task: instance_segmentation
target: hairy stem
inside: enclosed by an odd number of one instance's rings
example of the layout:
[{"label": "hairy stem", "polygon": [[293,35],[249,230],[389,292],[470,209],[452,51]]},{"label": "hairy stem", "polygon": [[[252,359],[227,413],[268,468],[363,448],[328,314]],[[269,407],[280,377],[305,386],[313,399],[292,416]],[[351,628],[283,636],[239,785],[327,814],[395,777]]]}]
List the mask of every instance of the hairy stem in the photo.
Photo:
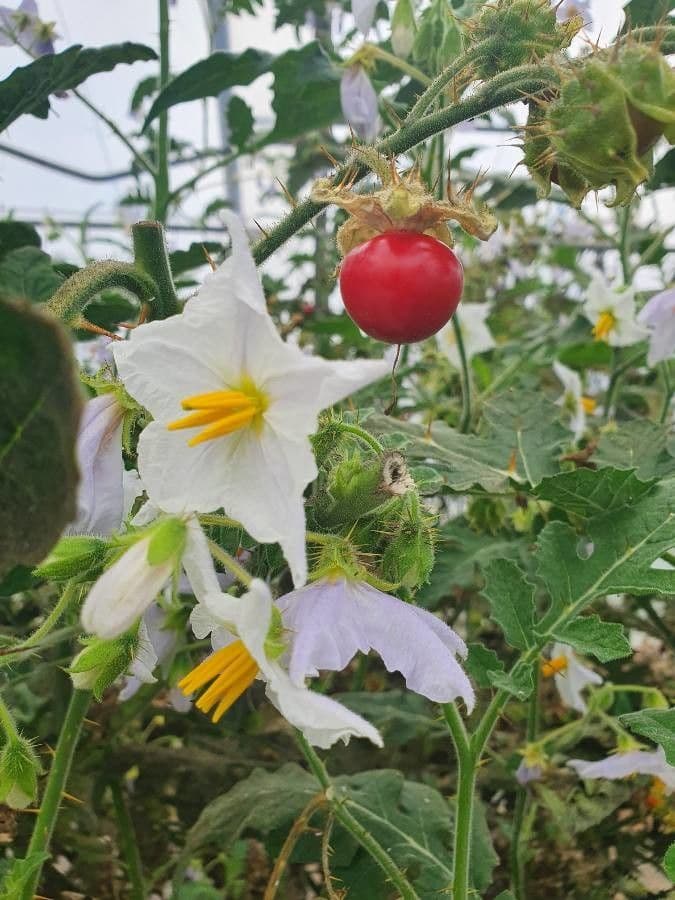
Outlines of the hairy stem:
[{"label": "hairy stem", "polygon": [[455,704],[451,703],[443,706],[444,716],[450,732],[456,755],[458,770],[458,783],[454,827],[453,879],[452,900],[466,900],[469,896],[471,834],[472,830],[474,796],[477,762],[477,758],[472,751],[464,724]]},{"label": "hairy stem", "polygon": [[[524,847],[524,840],[523,827],[526,820],[531,797],[530,793],[525,786],[521,786],[517,794],[513,817],[513,823],[510,852],[511,876],[511,884],[516,900],[525,900],[526,894]],[[526,735],[527,742],[532,743],[536,740],[539,728],[539,669],[535,669],[534,690],[528,702],[528,713]]]},{"label": "hairy stem", "polygon": [[462,405],[462,410],[459,425],[459,432],[466,433],[469,429],[471,418],[471,381],[466,352],[461,327],[461,325],[456,312],[451,319],[461,365]]},{"label": "hairy stem", "polygon": [[285,840],[277,858],[263,895],[263,900],[273,900],[276,896],[291,855],[299,839],[306,830],[313,815],[327,803],[323,792],[311,799],[307,805],[295,821]]},{"label": "hairy stem", "polygon": [[296,732],[296,740],[312,772],[324,789],[326,799],[335,818],[371,856],[383,871],[393,886],[398,890],[401,900],[419,900],[417,893],[386,851],[348,810],[344,802],[336,798],[332,783],[324,764],[311,746],[300,732]]},{"label": "hairy stem", "polygon": [[[40,854],[48,851],[59,810],[61,799],[70,771],[76,746],[78,741],[82,725],[91,700],[91,692],[74,689],[72,694],[59,737],[41,805],[34,827],[26,855]],[[31,900],[36,892],[39,884],[43,865],[41,863],[26,882],[23,892],[23,900]]]},{"label": "hairy stem", "polygon": [[163,225],[158,221],[142,221],[132,226],[132,233],[135,262],[135,267],[148,275],[157,286],[155,300],[151,308],[151,319],[164,319],[178,312],[179,305],[171,270]]},{"label": "hairy stem", "polygon": [[356,436],[373,449],[374,452],[379,455],[385,452],[384,448],[378,440],[372,435],[358,426],[342,422],[338,425],[341,431],[352,434]]},{"label": "hairy stem", "polygon": [[239,581],[247,587],[250,587],[253,579],[249,572],[242,566],[228,553],[218,545],[215,541],[209,540],[208,543],[210,552],[215,559],[222,564],[225,569]]}]

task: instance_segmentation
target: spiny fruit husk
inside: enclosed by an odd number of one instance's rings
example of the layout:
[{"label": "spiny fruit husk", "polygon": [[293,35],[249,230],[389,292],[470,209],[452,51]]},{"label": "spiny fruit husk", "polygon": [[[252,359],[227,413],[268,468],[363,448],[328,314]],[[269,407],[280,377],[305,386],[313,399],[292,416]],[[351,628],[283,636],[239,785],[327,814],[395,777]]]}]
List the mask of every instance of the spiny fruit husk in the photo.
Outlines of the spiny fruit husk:
[{"label": "spiny fruit husk", "polygon": [[486,241],[497,227],[497,220],[485,205],[474,197],[475,183],[456,196],[449,187],[447,201],[436,200],[423,183],[418,168],[413,168],[401,177],[393,162],[364,148],[358,148],[359,156],[380,179],[382,187],[373,193],[361,194],[354,192],[349,182],[335,186],[329,177],[316,180],[311,193],[312,199],[318,202],[332,203],[347,211],[351,217],[337,232],[338,249],[343,257],[355,247],[368,241],[379,234],[394,231],[407,231],[428,234],[452,248],[453,240],[446,222],[456,220],[467,233]]},{"label": "spiny fruit husk", "polygon": [[526,130],[525,161],[542,194],[547,196],[551,181],[558,183],[575,205],[579,206],[587,193],[613,184],[616,190],[614,205],[624,204],[630,200],[638,186],[651,175],[651,149],[661,135],[675,138],[675,75],[656,48],[629,40],[609,52],[599,52],[576,67],[563,71],[559,95],[549,103],[533,102]]},{"label": "spiny fruit husk", "polygon": [[564,23],[557,23],[556,13],[549,0],[496,0],[496,2],[485,4],[474,17],[465,21],[464,25],[468,38],[468,49],[476,48],[477,53],[474,63],[478,76],[486,80],[498,73],[523,65],[535,62],[566,48],[584,24],[582,16],[574,16]]}]

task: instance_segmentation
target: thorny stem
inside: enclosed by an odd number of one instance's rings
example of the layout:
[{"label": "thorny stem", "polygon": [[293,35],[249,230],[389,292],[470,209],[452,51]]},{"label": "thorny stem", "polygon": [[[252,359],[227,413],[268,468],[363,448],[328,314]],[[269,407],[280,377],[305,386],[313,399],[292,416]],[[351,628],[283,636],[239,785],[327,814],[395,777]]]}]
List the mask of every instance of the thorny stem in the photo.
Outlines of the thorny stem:
[{"label": "thorny stem", "polygon": [[391,883],[398,890],[401,900],[420,900],[413,887],[385,850],[348,810],[344,802],[335,797],[335,791],[325,766],[315,751],[300,732],[296,732],[296,740],[312,772],[324,790],[326,799],[335,818],[371,856],[384,872]]},{"label": "thorny stem", "polygon": [[218,545],[215,541],[209,540],[208,543],[211,554],[225,569],[246,587],[250,587],[253,579],[249,572],[242,566],[228,553]]},{"label": "thorny stem", "polygon": [[458,770],[458,781],[454,827],[453,879],[452,900],[466,900],[469,896],[470,850],[473,815],[473,804],[478,757],[472,752],[469,739],[462,719],[454,702],[443,705],[443,713],[451,735],[456,755]]},{"label": "thorny stem", "polygon": [[437,98],[448,86],[452,81],[473,63],[480,53],[480,48],[474,48],[461,55],[433,79],[426,90],[418,99],[411,109],[406,118],[406,123],[409,124],[420,119]]},{"label": "thorny stem", "polygon": [[[525,900],[526,893],[523,825],[526,821],[528,808],[531,798],[530,793],[524,785],[518,789],[514,811],[510,851],[511,871],[511,885],[516,900]],[[534,690],[528,702],[528,712],[526,738],[528,744],[535,743],[539,728],[539,668],[535,667]]]},{"label": "thorny stem", "polygon": [[461,328],[461,324],[456,313],[452,316],[452,324],[461,365],[462,401],[462,411],[459,426],[459,431],[464,434],[468,431],[471,419],[471,381],[466,352]]},{"label": "thorny stem", "polygon": [[[75,750],[83,722],[91,700],[91,692],[74,689],[69,704],[60,733],[46,787],[26,855],[27,857],[47,852],[58,814],[62,796],[70,771]],[[43,864],[41,863],[27,880],[23,890],[23,900],[32,900],[40,880]]]},{"label": "thorny stem", "polygon": [[119,780],[114,780],[109,783],[118,827],[118,838],[130,885],[129,900],[145,900],[146,896],[141,860],[133,822],[131,818],[122,787]]},{"label": "thorny stem", "polygon": [[323,792],[311,799],[295,821],[286,838],[277,858],[263,895],[263,900],[274,900],[295,845],[307,828],[310,820],[314,814],[326,804],[326,798]]},{"label": "thorny stem", "polygon": [[[165,222],[168,209],[169,197],[169,176],[168,155],[169,149],[168,110],[164,109],[159,115],[158,123],[156,151],[157,155],[155,179],[155,189],[154,218],[161,222]],[[160,67],[159,88],[160,92],[166,87],[169,81],[169,15],[168,0],[159,0],[159,13]]]},{"label": "thorny stem", "polygon": [[334,823],[334,815],[330,813],[323,831],[321,843],[321,858],[322,872],[324,880],[324,886],[329,900],[340,900],[340,896],[334,890],[332,883],[335,877],[331,874],[330,867],[330,855],[331,851],[330,844],[330,840]]},{"label": "thorny stem", "polygon": [[[420,83],[427,86],[431,84],[431,79],[421,71],[413,65],[378,46],[374,45],[367,45],[368,56],[372,58],[378,59],[398,69]],[[358,57],[358,50],[356,55]]]},{"label": "thorny stem", "polygon": [[10,710],[1,697],[0,698],[0,728],[4,731],[6,739],[19,738],[19,732]]}]

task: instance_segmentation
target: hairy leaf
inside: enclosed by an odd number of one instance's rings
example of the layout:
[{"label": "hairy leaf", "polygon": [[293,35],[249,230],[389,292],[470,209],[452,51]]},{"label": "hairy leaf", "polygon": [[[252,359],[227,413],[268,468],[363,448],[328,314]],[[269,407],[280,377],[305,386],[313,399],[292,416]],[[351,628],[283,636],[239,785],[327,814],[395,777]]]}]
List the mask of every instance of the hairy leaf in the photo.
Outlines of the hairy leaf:
[{"label": "hairy leaf", "polygon": [[669,448],[670,429],[666,425],[661,425],[645,420],[636,420],[624,424],[616,431],[607,431],[601,435],[593,460],[601,466],[613,466],[620,469],[634,469],[637,477],[643,480],[675,474],[675,458]]},{"label": "hairy leaf", "polygon": [[125,42],[125,43],[84,50],[81,45],[75,45],[59,53],[43,55],[25,67],[16,68],[0,85],[0,132],[4,130],[22,114],[28,113],[40,118],[47,118],[50,108],[49,97],[56,92],[69,90],[75,88],[95,74],[112,70],[119,64],[156,59],[156,53],[150,48],[140,44]]},{"label": "hairy leaf", "polygon": [[580,468],[573,471],[561,473],[543,480],[535,489],[537,496],[571,513],[586,518],[635,504],[650,491],[657,479],[641,480],[637,477],[635,470],[630,470],[608,467],[597,470]]},{"label": "hairy leaf", "polygon": [[5,398],[0,412],[0,575],[18,563],[30,566],[41,561],[76,513],[76,490],[78,478],[75,448],[81,405],[81,395],[72,352],[68,338],[57,320],[26,305],[16,305],[0,301],[0,331],[3,341],[3,351],[0,355],[0,380]]},{"label": "hairy leaf", "polygon": [[557,640],[570,645],[581,653],[594,656],[602,663],[632,655],[632,649],[622,624],[602,622],[597,615],[579,617],[566,625],[553,631],[552,636]]},{"label": "hairy leaf", "polygon": [[483,591],[490,604],[491,616],[501,628],[509,645],[517,649],[526,650],[534,644],[534,586],[527,581],[524,574],[516,564],[509,560],[494,560],[485,571],[486,585]]},{"label": "hairy leaf", "polygon": [[52,266],[50,257],[36,246],[24,246],[6,253],[0,260],[0,300],[28,300],[34,302],[43,302],[50,298],[63,282],[63,278]]},{"label": "hairy leaf", "polygon": [[469,643],[468,648],[468,654],[463,666],[470,678],[474,680],[478,687],[487,688],[493,684],[489,673],[502,673],[505,665],[494,651],[478,643]]},{"label": "hairy leaf", "polygon": [[487,676],[492,685],[497,688],[508,692],[520,700],[525,700],[530,696],[534,688],[534,682],[532,665],[511,672],[489,671]]}]

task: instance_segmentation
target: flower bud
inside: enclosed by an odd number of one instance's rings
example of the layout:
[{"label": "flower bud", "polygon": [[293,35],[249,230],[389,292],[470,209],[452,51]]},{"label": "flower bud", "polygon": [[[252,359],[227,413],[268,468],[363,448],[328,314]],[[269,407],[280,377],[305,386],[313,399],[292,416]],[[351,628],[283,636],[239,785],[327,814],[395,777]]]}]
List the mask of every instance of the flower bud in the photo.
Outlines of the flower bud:
[{"label": "flower bud", "polygon": [[397,0],[391,20],[391,43],[395,54],[399,57],[405,59],[410,55],[414,44],[416,27],[413,7],[410,0]]},{"label": "flower bud", "polygon": [[353,129],[357,136],[368,142],[373,141],[379,131],[379,122],[378,99],[370,79],[363,66],[356,64],[345,69],[341,80],[340,89],[341,104],[344,117],[347,122]]},{"label": "flower bud", "polygon": [[37,778],[42,770],[39,760],[33,749],[31,742],[18,734],[10,736],[0,754],[0,801],[10,807],[16,809],[23,809],[36,800],[37,796]]},{"label": "flower bud", "polygon": [[97,569],[105,558],[108,546],[104,539],[86,536],[63,537],[52,550],[48,557],[33,571],[37,577],[56,581],[65,580],[91,573],[93,569]]},{"label": "flower bud", "polygon": [[409,521],[404,523],[388,544],[382,558],[382,574],[386,580],[413,590],[425,583],[428,579],[434,564],[434,549],[433,530],[423,523]]},{"label": "flower bud", "polygon": [[124,634],[111,640],[95,638],[84,640],[85,647],[72,661],[69,672],[74,687],[79,690],[92,690],[96,699],[100,700],[105,690],[120,676],[125,673],[133,661],[139,641],[138,631]]}]

